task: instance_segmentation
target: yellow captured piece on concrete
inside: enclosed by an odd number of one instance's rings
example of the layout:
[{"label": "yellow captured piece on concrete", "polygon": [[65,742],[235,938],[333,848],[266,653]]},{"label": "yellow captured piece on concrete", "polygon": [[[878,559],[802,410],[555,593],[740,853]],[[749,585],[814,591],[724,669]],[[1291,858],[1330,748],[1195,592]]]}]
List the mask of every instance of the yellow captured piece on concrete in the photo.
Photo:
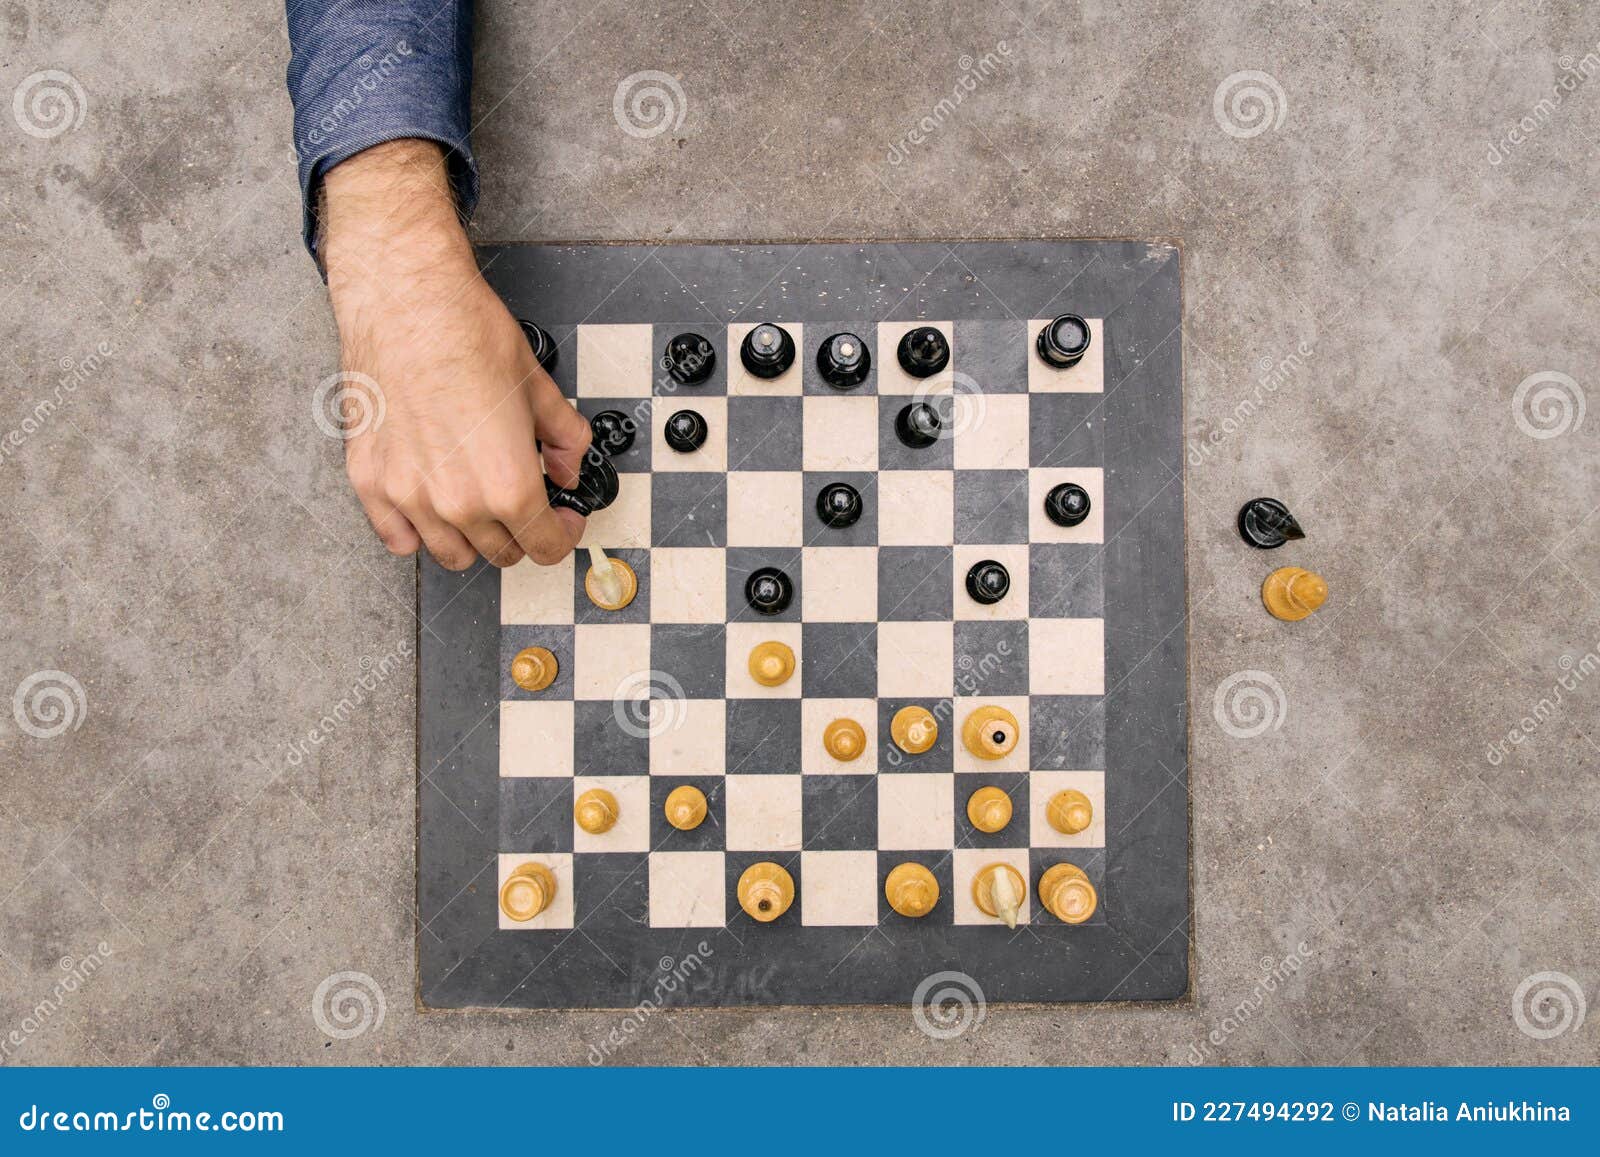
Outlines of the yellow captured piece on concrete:
[{"label": "yellow captured piece on concrete", "polygon": [[1093,806],[1088,796],[1082,792],[1074,789],[1066,789],[1055,793],[1048,801],[1046,815],[1050,826],[1062,834],[1073,835],[1086,830],[1093,822]]},{"label": "yellow captured piece on concrete", "polygon": [[1008,864],[998,862],[987,865],[975,874],[972,885],[973,900],[977,907],[987,915],[999,918],[1010,928],[1015,928],[1021,906],[1027,895],[1026,881],[1018,871]]},{"label": "yellow captured piece on concrete", "polygon": [[518,652],[511,663],[511,679],[522,689],[531,692],[543,691],[553,683],[558,673],[558,663],[553,653],[544,647],[530,646]]},{"label": "yellow captured piece on concrete", "polygon": [[783,914],[792,904],[795,893],[793,878],[781,865],[767,861],[753,864],[741,874],[737,886],[737,897],[743,910],[758,922],[771,922]]},{"label": "yellow captured piece on concrete", "polygon": [[531,920],[550,905],[556,894],[556,883],[554,875],[548,867],[538,862],[526,862],[512,871],[500,889],[499,900],[501,909],[509,919],[519,922]]},{"label": "yellow captured piece on concrete", "polygon": [[919,918],[928,914],[936,906],[940,893],[940,888],[932,872],[923,865],[913,862],[904,862],[892,869],[885,882],[885,893],[888,903],[895,912],[906,917]]},{"label": "yellow captured piece on concrete", "polygon": [[1097,893],[1084,871],[1071,863],[1060,862],[1047,869],[1040,878],[1038,890],[1039,902],[1056,918],[1067,924],[1078,924],[1090,919],[1097,906]]},{"label": "yellow captured piece on concrete", "polygon": [[781,685],[793,675],[796,665],[793,650],[785,643],[778,641],[765,641],[752,648],[748,661],[748,667],[751,678],[760,685],[771,687]]},{"label": "yellow captured piece on concrete", "polygon": [[977,758],[991,760],[1003,758],[1014,749],[1018,741],[1020,730],[1017,719],[1008,709],[995,705],[977,707],[969,714],[962,727],[963,742],[968,751]]},{"label": "yellow captured piece on concrete", "polygon": [[901,708],[892,718],[890,726],[891,737],[895,744],[908,754],[920,754],[929,750],[937,740],[938,724],[930,711],[920,706],[912,705]]},{"label": "yellow captured piece on concrete", "polygon": [[697,788],[691,785],[682,785],[672,790],[665,801],[664,810],[667,821],[676,829],[686,831],[696,828],[706,818],[708,805],[705,795]]},{"label": "yellow captured piece on concrete", "polygon": [[1307,617],[1323,605],[1328,595],[1328,586],[1321,576],[1299,567],[1283,567],[1271,573],[1263,583],[1262,598],[1266,607],[1273,616],[1283,621],[1298,621]]},{"label": "yellow captured piece on concrete", "polygon": [[591,834],[602,834],[616,824],[619,815],[619,808],[615,795],[607,789],[595,788],[584,792],[575,800],[574,811],[575,819],[579,827]]},{"label": "yellow captured piece on concrete", "polygon": [[828,724],[824,731],[823,742],[826,751],[837,760],[849,762],[860,756],[866,747],[866,734],[861,724],[852,719],[840,718]]},{"label": "yellow captured piece on concrete", "polygon": [[984,833],[997,833],[1007,826],[1012,818],[1013,808],[1011,798],[1005,791],[993,786],[985,786],[972,793],[967,804],[967,817],[975,828]]}]

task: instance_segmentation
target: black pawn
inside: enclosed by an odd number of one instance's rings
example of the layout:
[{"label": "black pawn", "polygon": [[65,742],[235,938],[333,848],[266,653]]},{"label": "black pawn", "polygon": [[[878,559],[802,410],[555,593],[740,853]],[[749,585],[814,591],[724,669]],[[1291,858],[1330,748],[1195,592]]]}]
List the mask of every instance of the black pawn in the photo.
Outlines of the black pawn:
[{"label": "black pawn", "polygon": [[925,378],[940,372],[947,366],[950,356],[950,347],[943,333],[933,326],[921,326],[913,329],[904,334],[897,347],[897,356],[902,369],[912,377]]},{"label": "black pawn", "polygon": [[827,485],[818,493],[816,508],[819,518],[830,527],[841,529],[854,525],[859,519],[863,511],[862,499],[856,488],[844,482],[836,482]]},{"label": "black pawn", "polygon": [[790,368],[795,360],[796,350],[792,336],[782,327],[764,322],[747,333],[741,344],[740,357],[745,370],[756,378],[767,380],[777,378]]},{"label": "black pawn", "polygon": [[586,517],[611,505],[618,497],[620,486],[618,474],[608,457],[592,444],[584,458],[576,485],[568,490],[560,488],[546,475],[547,499],[550,505],[570,509]]},{"label": "black pawn", "polygon": [[1083,522],[1089,515],[1092,504],[1088,493],[1082,486],[1065,481],[1052,488],[1045,497],[1045,512],[1052,523],[1065,528],[1075,527]]},{"label": "black pawn", "polygon": [[690,453],[700,448],[704,443],[708,435],[708,428],[704,418],[698,412],[691,410],[681,410],[674,413],[667,419],[664,436],[669,448],[682,453]]},{"label": "black pawn", "polygon": [[1303,529],[1281,501],[1266,496],[1250,500],[1241,508],[1238,518],[1238,528],[1245,542],[1260,549],[1272,549],[1283,546],[1287,541],[1306,538]]},{"label": "black pawn", "polygon": [[684,333],[669,339],[663,359],[663,365],[672,379],[681,385],[695,385],[704,382],[712,374],[716,361],[715,351],[709,340],[697,333]]},{"label": "black pawn", "polygon": [[745,596],[750,607],[758,613],[765,615],[779,615],[790,606],[793,596],[793,585],[786,573],[776,567],[763,567],[752,572],[745,586]]},{"label": "black pawn", "polygon": [[905,405],[896,416],[895,429],[897,436],[902,443],[911,448],[925,448],[932,445],[939,439],[942,428],[942,422],[933,406],[923,401]]},{"label": "black pawn", "polygon": [[519,318],[519,323],[537,360],[546,373],[553,373],[558,359],[557,347],[549,334],[533,322]]},{"label": "black pawn", "polygon": [[1060,369],[1070,368],[1078,363],[1089,349],[1091,341],[1091,332],[1086,320],[1075,314],[1064,314],[1055,318],[1040,331],[1036,345],[1038,354],[1047,364]]},{"label": "black pawn", "polygon": [[622,411],[606,410],[596,413],[591,420],[592,444],[608,456],[624,454],[633,446],[636,433],[636,422]]},{"label": "black pawn", "polygon": [[825,339],[817,351],[817,368],[823,380],[833,387],[843,390],[852,389],[865,380],[870,369],[871,357],[866,345],[858,335],[847,333],[837,333]]},{"label": "black pawn", "polygon": [[966,589],[975,602],[986,605],[997,603],[1008,593],[1010,586],[1009,573],[1002,563],[992,559],[979,561],[970,568],[966,577]]}]

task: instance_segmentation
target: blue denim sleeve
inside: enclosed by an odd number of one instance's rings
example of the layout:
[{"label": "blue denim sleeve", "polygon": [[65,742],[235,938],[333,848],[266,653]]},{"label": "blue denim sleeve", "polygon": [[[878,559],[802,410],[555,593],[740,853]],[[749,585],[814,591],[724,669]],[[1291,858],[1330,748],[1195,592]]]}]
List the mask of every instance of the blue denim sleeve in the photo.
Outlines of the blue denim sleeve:
[{"label": "blue denim sleeve", "polygon": [[295,144],[304,209],[304,242],[316,258],[316,208],[320,183],[327,170],[368,147],[401,137],[436,140],[448,150],[450,177],[462,214],[469,214],[477,200],[478,178],[469,143],[473,0],[286,0],[291,56],[286,80],[294,108]]}]

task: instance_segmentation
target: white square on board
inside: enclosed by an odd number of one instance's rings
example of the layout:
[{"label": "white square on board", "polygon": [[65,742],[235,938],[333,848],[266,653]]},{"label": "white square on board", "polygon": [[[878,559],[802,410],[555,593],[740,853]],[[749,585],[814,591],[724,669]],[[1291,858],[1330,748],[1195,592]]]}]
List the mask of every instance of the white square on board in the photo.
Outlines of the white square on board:
[{"label": "white square on board", "polygon": [[1068,618],[1064,619],[1034,619],[1029,626],[1030,692],[1036,695],[1104,695],[1104,620],[1097,618]]},{"label": "white square on board", "polygon": [[636,683],[646,681],[651,668],[649,624],[581,623],[575,626],[572,662],[575,698],[582,700],[613,700]]},{"label": "white square on board", "polygon": [[573,701],[501,701],[500,706],[499,774],[504,777],[571,777],[574,770],[574,706]]},{"label": "white square on board", "polygon": [[574,556],[570,554],[557,563],[544,567],[527,558],[500,572],[501,593],[500,610],[502,624],[572,624],[575,611]]},{"label": "white square on board", "polygon": [[[648,474],[624,474],[620,476],[620,486],[617,500],[610,506],[589,516],[580,545],[585,547],[593,545],[605,550],[620,548],[644,549],[651,545],[651,516],[652,476]],[[580,564],[586,573],[588,564],[585,557]]]},{"label": "white square on board", "polygon": [[953,693],[954,653],[954,623],[949,620],[935,621],[885,621],[878,624],[877,633],[878,696],[886,698],[905,698],[924,699],[948,697]]},{"label": "white square on board", "polygon": [[649,324],[581,324],[577,330],[577,396],[582,397],[648,397],[651,393],[653,371],[652,338],[653,327]]},{"label": "white square on board", "polygon": [[723,623],[726,618],[726,552],[723,548],[709,547],[657,548],[652,550],[650,558],[650,617],[652,622],[685,624],[692,623]]},{"label": "white square on board", "polygon": [[875,926],[878,921],[877,885],[877,856],[875,851],[865,850],[852,851],[821,850],[802,852],[800,878],[801,889],[800,906],[801,923],[806,926]]},{"label": "white square on board", "polygon": [[953,440],[953,459],[955,468],[972,470],[1027,469],[1030,458],[1029,396],[1025,394],[989,394],[967,401],[968,420],[957,428]]},{"label": "white square on board", "polygon": [[804,479],[800,472],[733,470],[727,475],[727,539],[729,547],[800,547],[803,543]]},{"label": "white square on board", "polygon": [[648,858],[649,922],[652,927],[721,927],[725,925],[727,884],[725,878],[724,853],[717,851],[692,851],[688,852],[651,852]]},{"label": "white square on board", "polygon": [[878,848],[883,850],[908,851],[939,851],[953,848],[955,839],[954,810],[955,779],[951,773],[891,773],[878,775]]},{"label": "white square on board", "polygon": [[950,546],[954,540],[954,471],[909,471],[891,470],[882,472],[877,476],[878,524],[879,545],[906,546]]},{"label": "white square on board", "polygon": [[842,396],[810,395],[802,399],[803,425],[802,463],[806,471],[872,471],[877,469],[878,437],[878,399],[874,396]]},{"label": "white square on board", "polygon": [[802,552],[802,572],[805,582],[801,593],[803,620],[811,622],[875,622],[878,617],[878,550],[870,547],[805,547]]},{"label": "white square on board", "polygon": [[803,843],[802,824],[802,781],[799,775],[754,774],[750,775],[729,775],[725,781],[726,847],[732,851],[798,851]]}]

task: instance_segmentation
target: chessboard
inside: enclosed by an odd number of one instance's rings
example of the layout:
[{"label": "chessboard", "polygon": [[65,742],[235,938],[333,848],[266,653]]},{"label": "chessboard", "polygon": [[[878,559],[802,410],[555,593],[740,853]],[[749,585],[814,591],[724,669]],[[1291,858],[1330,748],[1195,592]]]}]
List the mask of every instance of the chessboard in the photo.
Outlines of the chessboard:
[{"label": "chessboard", "polygon": [[1186,606],[1180,254],[1172,244],[1114,241],[769,245],[537,245],[482,248],[480,262],[559,386],[595,429],[616,483],[583,540],[631,569],[634,598],[618,611],[596,605],[585,548],[556,565],[447,571],[424,560],[419,579],[419,987],[426,1008],[907,1004],[948,973],[994,1002],[1172,1000],[1189,992]]}]

